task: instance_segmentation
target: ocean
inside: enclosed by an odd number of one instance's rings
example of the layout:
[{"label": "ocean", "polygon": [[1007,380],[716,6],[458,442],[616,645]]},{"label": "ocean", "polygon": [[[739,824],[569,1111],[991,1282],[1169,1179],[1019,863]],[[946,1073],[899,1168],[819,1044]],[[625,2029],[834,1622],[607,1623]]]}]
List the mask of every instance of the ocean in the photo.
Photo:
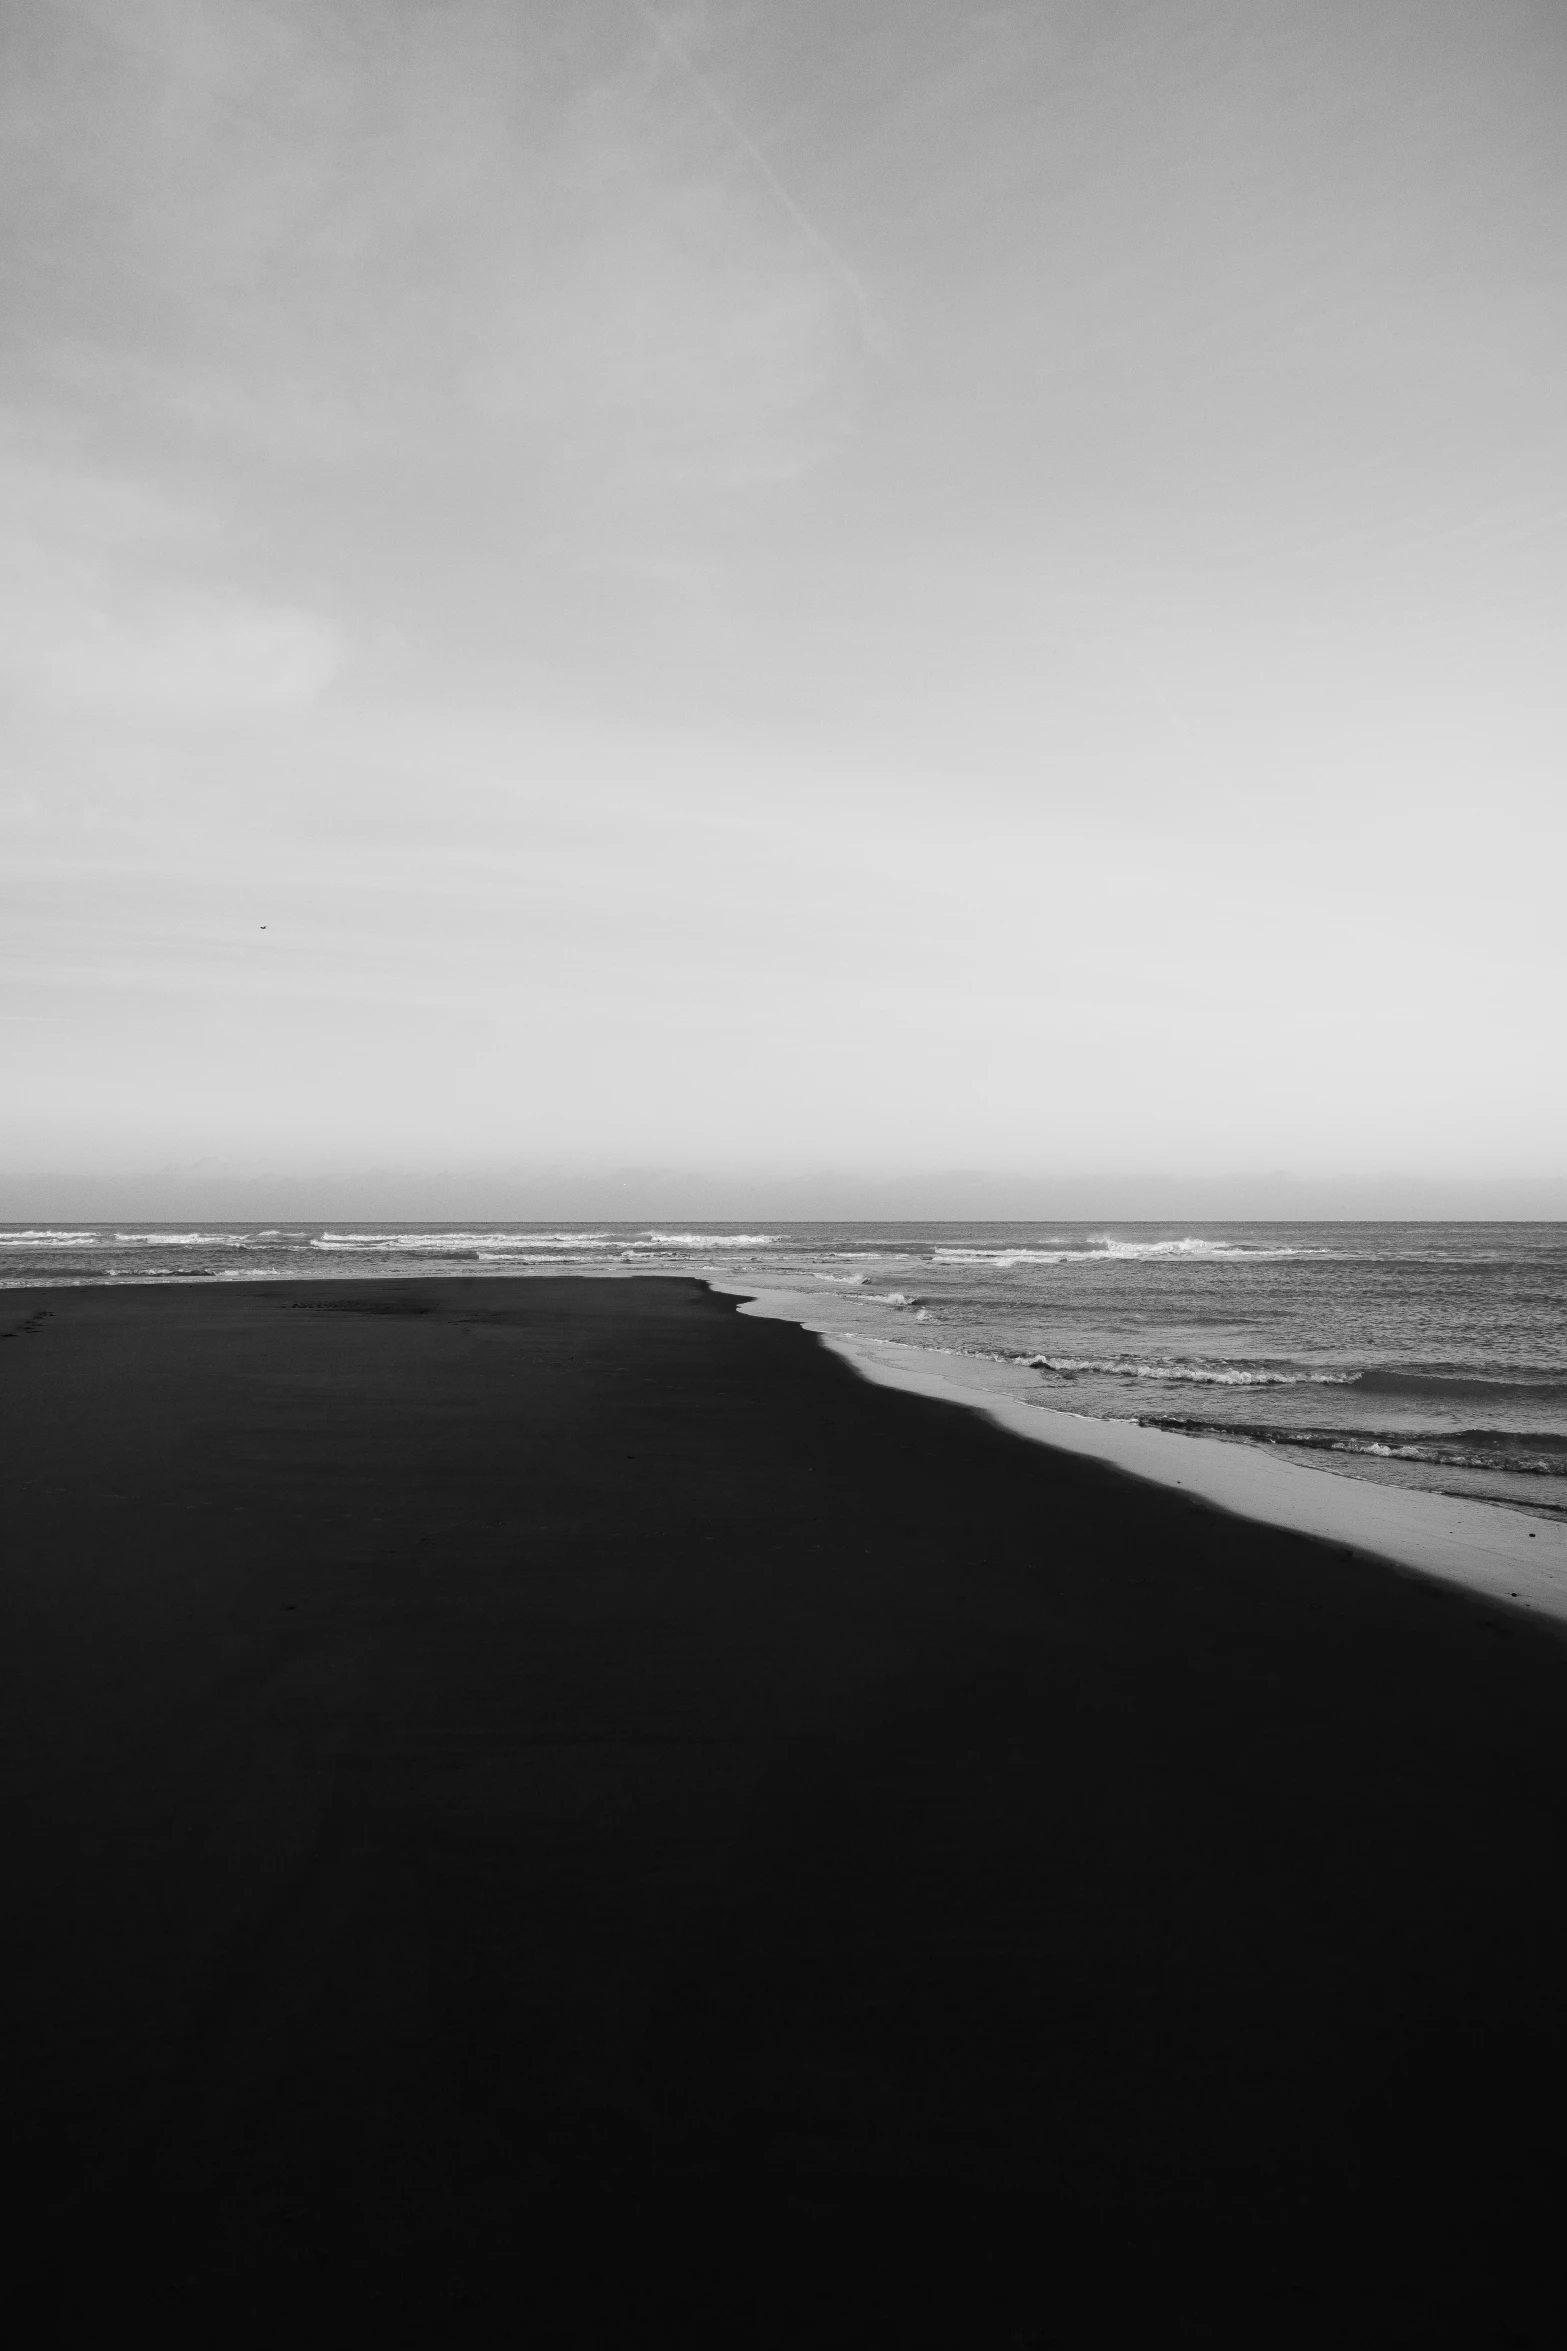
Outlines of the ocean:
[{"label": "ocean", "polygon": [[739,1226],[560,1225],[0,1226],[0,1287],[439,1275],[690,1273],[775,1298],[805,1324],[886,1360],[936,1358],[948,1378],[1064,1410],[1266,1446],[1354,1477],[1450,1492],[1545,1515],[1567,1515],[1567,1224],[854,1224]]}]

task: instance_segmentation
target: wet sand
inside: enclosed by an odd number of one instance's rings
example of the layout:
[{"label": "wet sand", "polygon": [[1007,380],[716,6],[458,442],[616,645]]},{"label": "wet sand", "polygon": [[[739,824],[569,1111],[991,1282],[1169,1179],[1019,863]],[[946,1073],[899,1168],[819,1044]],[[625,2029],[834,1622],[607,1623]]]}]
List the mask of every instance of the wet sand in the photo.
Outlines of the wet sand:
[{"label": "wet sand", "polygon": [[7,2128],[25,2167],[12,2215],[58,2340],[86,2342],[149,2312],[194,2340],[274,2340],[285,2325],[421,2340],[780,2345],[1101,2343],[1129,2325],[1176,2342],[1553,2342],[1563,2165],[1567,1647],[1524,1615],[1016,1438],[972,1412],[872,1385],[793,1325],[747,1319],[695,1281],[427,1281],[7,1292],[2,1300]]}]

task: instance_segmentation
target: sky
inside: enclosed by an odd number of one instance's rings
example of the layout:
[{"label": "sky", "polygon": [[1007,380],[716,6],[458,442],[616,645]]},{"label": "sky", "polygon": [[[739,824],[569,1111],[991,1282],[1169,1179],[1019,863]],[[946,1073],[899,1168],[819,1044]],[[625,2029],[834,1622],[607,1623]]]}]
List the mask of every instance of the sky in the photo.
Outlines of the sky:
[{"label": "sky", "polygon": [[178,1209],[195,1186],[339,1214],[542,1205],[594,1214],[627,1170],[661,1170],[656,1211],[785,1189],[799,1213],[885,1197],[938,1214],[976,1174],[1048,1212],[1199,1197],[1223,1214],[1279,1199],[1567,1213],[1567,921],[1567,9],[1517,0],[764,0],[2,0],[0,44],[0,1211],[45,1216],[67,1198]]}]

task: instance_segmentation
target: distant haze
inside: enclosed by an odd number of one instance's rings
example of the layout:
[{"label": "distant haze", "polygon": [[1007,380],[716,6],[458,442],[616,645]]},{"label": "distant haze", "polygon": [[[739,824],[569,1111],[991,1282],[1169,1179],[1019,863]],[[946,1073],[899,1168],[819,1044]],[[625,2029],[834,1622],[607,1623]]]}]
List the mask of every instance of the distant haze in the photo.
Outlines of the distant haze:
[{"label": "distant haze", "polygon": [[1557,2],[1077,0],[11,0],[0,14],[0,728],[0,1215],[832,1215],[1567,1214],[1567,658],[1567,12]]}]

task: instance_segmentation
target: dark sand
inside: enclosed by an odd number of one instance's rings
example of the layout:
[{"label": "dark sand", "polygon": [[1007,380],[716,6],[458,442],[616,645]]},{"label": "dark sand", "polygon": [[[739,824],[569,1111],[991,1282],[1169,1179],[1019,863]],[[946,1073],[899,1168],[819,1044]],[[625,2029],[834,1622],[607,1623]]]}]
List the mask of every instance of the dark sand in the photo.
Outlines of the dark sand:
[{"label": "dark sand", "polygon": [[4,1878],[9,2123],[24,2147],[9,2284],[42,2275],[59,2340],[102,2343],[155,2309],[192,2339],[774,2345],[1559,2341],[1567,1974],[1567,1649],[1481,1603],[1018,1441],[968,1413],[867,1385],[795,1327],[746,1319],[692,1281],[416,1282],[7,1293],[0,1303],[4,1486]]}]

